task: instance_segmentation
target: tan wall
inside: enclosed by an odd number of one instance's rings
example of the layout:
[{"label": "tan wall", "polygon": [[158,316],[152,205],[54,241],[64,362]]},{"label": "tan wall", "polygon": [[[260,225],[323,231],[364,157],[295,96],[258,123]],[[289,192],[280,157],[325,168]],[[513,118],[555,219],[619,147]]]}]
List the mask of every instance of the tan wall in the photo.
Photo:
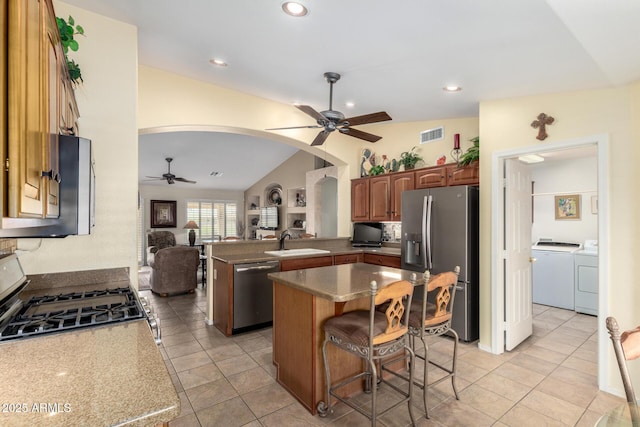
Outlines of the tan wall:
[{"label": "tan wall", "polygon": [[63,239],[19,239],[18,248],[33,251],[21,255],[20,260],[27,274],[119,267],[130,267],[132,281],[137,285],[136,231],[137,182],[137,30],[133,26],[112,20],[63,3],[54,1],[57,16],[73,15],[77,23],[85,27],[86,37],[79,38],[80,50],[71,55],[81,66],[84,82],[75,91],[81,117],[79,122],[80,136],[91,139],[96,172],[96,225],[90,236],[70,236]]},{"label": "tan wall", "polygon": [[[609,137],[609,188],[603,190],[609,194],[610,205],[609,228],[609,247],[600,250],[608,250],[610,263],[607,277],[609,305],[608,312],[602,313],[598,321],[603,321],[606,315],[615,315],[622,324],[630,326],[640,324],[640,312],[637,308],[640,297],[640,288],[634,269],[636,248],[639,240],[637,213],[640,197],[638,190],[639,177],[638,168],[631,166],[634,160],[640,160],[638,145],[639,95],[639,84],[615,89],[586,91],[482,102],[480,108],[480,129],[481,149],[480,180],[484,183],[491,183],[491,159],[494,152],[518,147],[541,146],[550,143],[606,133]],[[491,337],[491,283],[490,270],[491,260],[496,254],[491,254],[491,191],[481,191],[481,234],[480,238],[481,268],[481,345],[490,347]],[[556,122],[548,128],[549,137],[543,142],[536,140],[537,131],[529,125],[541,111],[553,116]],[[619,375],[615,373],[615,365],[609,360],[609,377],[617,381]]]},{"label": "tan wall", "polygon": [[144,225],[146,233],[147,232],[156,230],[150,228],[150,200],[165,200],[176,201],[176,220],[177,228],[163,228],[162,231],[170,231],[174,233],[178,244],[184,244],[188,243],[188,231],[183,228],[186,223],[186,201],[203,199],[221,201],[232,201],[237,203],[238,211],[238,219],[243,220],[243,200],[244,194],[240,191],[232,191],[201,189],[181,188],[164,184],[166,185],[145,185],[139,186],[139,191],[140,195],[144,200]]}]

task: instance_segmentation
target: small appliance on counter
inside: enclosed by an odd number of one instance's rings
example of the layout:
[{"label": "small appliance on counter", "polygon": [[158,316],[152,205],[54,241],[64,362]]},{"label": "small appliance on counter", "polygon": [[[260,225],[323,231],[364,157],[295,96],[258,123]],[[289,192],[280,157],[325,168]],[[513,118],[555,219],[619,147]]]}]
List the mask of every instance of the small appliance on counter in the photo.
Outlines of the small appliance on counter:
[{"label": "small appliance on counter", "polygon": [[352,247],[382,247],[383,229],[383,223],[354,223],[353,228]]}]

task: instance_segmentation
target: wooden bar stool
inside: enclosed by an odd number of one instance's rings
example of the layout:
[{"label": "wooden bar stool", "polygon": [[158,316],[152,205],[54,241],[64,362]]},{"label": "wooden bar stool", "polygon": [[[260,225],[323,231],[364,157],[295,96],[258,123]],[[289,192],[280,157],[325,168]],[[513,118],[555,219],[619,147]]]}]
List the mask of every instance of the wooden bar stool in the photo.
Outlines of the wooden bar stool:
[{"label": "wooden bar stool", "polygon": [[[324,325],[325,339],[323,345],[323,355],[327,388],[326,392],[327,402],[318,402],[318,412],[322,417],[331,412],[331,402],[333,397],[356,410],[371,420],[371,425],[375,426],[377,418],[403,403],[407,403],[412,425],[415,425],[411,402],[413,387],[412,367],[414,366],[414,353],[407,341],[409,314],[406,308],[410,307],[414,284],[404,280],[395,282],[379,290],[375,281],[371,282],[370,310],[356,310],[328,319]],[[330,368],[326,350],[329,343],[365,360],[365,369],[361,372],[343,380],[336,384],[331,384]],[[379,376],[377,370],[376,361],[399,353],[402,358],[408,358],[409,375],[407,379],[407,391]],[[366,389],[371,391],[371,411],[367,412],[353,402],[340,396],[336,391],[363,377],[367,383]],[[397,392],[402,398],[384,411],[377,412],[377,384],[384,384]],[[384,312],[378,311],[376,307],[387,302],[387,307]]]},{"label": "wooden bar stool", "polygon": [[634,426],[640,426],[640,412],[638,408],[635,392],[627,366],[626,361],[636,359],[640,357],[640,325],[634,329],[626,331],[621,334],[617,321],[614,317],[607,317],[606,322],[606,326],[609,332],[621,375],[627,401],[629,404],[630,415]]},{"label": "wooden bar stool", "polygon": [[[415,354],[417,358],[424,359],[424,373],[422,382],[415,381],[416,385],[423,389],[423,400],[426,418],[429,418],[428,409],[428,388],[450,378],[455,397],[459,400],[455,381],[457,361],[457,350],[459,338],[455,330],[451,328],[452,314],[456,287],[461,267],[456,266],[454,271],[440,273],[432,277],[429,271],[424,272],[424,287],[421,300],[413,300],[411,306],[408,333],[410,337],[411,346],[415,351],[415,339],[419,338],[423,345],[424,355]],[[453,355],[451,367],[444,366],[429,359],[429,348],[426,338],[440,336],[449,333],[453,338]],[[429,365],[432,365],[448,373],[434,382],[429,383],[428,376]]]}]

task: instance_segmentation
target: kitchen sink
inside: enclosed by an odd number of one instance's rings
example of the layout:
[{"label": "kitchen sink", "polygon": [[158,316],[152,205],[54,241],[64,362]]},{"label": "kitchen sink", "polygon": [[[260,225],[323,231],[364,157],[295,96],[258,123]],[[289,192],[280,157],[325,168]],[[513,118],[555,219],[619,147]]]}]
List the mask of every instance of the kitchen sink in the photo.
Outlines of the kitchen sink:
[{"label": "kitchen sink", "polygon": [[290,249],[271,251],[265,251],[265,254],[272,255],[280,257],[295,256],[307,255],[326,254],[331,252],[328,250],[309,248],[301,248],[299,249]]}]

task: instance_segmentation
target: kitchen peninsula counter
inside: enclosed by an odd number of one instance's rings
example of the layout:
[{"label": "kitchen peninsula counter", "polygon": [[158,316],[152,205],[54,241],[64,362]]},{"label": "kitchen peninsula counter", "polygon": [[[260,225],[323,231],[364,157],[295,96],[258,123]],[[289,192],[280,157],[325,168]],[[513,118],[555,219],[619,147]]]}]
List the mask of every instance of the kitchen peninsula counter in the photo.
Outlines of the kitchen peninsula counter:
[{"label": "kitchen peninsula counter", "polygon": [[[341,313],[369,307],[370,282],[375,279],[380,289],[398,280],[410,280],[413,272],[370,264],[357,263],[330,266],[274,273],[268,274],[274,283],[273,361],[277,369],[277,381],[295,397],[313,414],[317,414],[317,404],[321,401],[326,401],[324,371],[322,348],[324,337],[322,326],[327,319]],[[361,368],[361,359],[330,346],[327,348],[332,368],[332,380],[337,382]],[[344,393],[354,393],[358,391],[359,384],[355,383]]]},{"label": "kitchen peninsula counter", "polygon": [[[248,252],[242,253],[213,255],[213,259],[230,264],[234,264],[254,262],[263,262],[277,260],[315,257],[322,256],[327,256],[366,253],[393,256],[400,256],[400,249],[391,247],[371,248],[335,247],[318,247],[318,249],[324,249],[330,251],[327,253],[309,254],[290,256],[278,256],[270,255],[263,252]],[[315,245],[310,244],[305,247],[317,248]]]},{"label": "kitchen peninsula counter", "polygon": [[[87,425],[103,425],[144,426],[166,423],[180,415],[180,401],[146,319],[131,321],[0,342],[0,364],[3,368],[0,384],[0,425],[50,426]],[[29,276],[31,283],[19,294],[23,300],[35,295],[58,294],[129,286],[128,269],[108,269],[79,272],[58,273]]]}]

